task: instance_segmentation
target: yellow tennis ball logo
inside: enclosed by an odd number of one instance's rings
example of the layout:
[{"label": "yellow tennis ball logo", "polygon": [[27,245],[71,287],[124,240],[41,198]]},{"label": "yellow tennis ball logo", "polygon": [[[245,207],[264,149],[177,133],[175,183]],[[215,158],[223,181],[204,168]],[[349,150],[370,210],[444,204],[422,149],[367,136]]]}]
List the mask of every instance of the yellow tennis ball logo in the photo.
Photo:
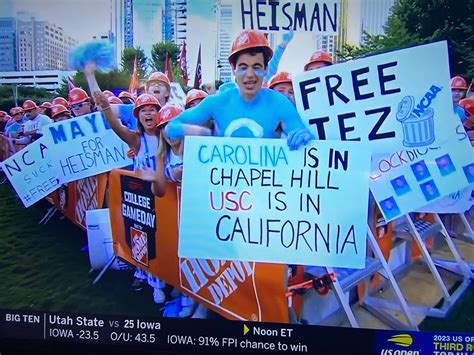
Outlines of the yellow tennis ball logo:
[{"label": "yellow tennis ball logo", "polygon": [[389,338],[387,341],[391,342],[403,347],[408,347],[412,345],[413,341],[411,335],[407,334],[398,334],[400,335],[395,335]]}]

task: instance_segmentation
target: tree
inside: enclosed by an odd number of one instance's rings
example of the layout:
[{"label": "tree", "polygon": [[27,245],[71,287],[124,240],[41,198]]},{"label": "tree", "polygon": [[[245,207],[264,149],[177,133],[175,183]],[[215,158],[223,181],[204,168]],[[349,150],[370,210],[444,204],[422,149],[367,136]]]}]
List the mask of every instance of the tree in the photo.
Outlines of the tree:
[{"label": "tree", "polygon": [[[23,86],[16,86],[16,93],[17,105],[21,105],[26,99],[32,100],[39,104],[46,101],[51,101],[54,96],[44,88],[40,88]],[[14,95],[15,87],[11,85],[4,85],[0,87],[0,109],[9,113],[9,109],[15,106]]]},{"label": "tree", "polygon": [[337,54],[340,59],[351,59],[371,53],[375,53],[397,49],[414,45],[444,40],[448,41],[452,76],[460,74],[469,77],[474,76],[474,56],[472,52],[472,43],[474,43],[474,1],[432,0],[397,0],[392,9],[392,14],[389,18],[384,35],[375,36],[367,35],[365,40],[360,47],[346,46]]},{"label": "tree", "polygon": [[170,58],[172,67],[176,67],[178,59],[177,58],[180,52],[179,48],[175,43],[171,42],[161,42],[153,45],[151,52],[151,59],[150,66],[153,71],[158,71],[165,72],[165,63],[166,53],[168,53],[168,57]]},{"label": "tree", "polygon": [[[130,82],[131,76],[125,71],[119,71],[115,70],[108,73],[103,73],[97,72],[96,75],[97,81],[101,90],[109,90],[113,92],[121,90],[127,90]],[[79,72],[74,75],[73,80],[76,86],[80,87],[89,92],[87,81],[83,73]],[[60,88],[57,92],[58,95],[67,98],[68,94],[67,80],[64,78]]]},{"label": "tree", "polygon": [[132,47],[126,47],[122,53],[122,57],[121,61],[122,71],[126,72],[131,78],[133,71],[135,56],[137,59],[137,63],[139,79],[142,79],[146,77],[148,67],[147,63],[147,59],[143,50],[139,47],[136,48]]}]

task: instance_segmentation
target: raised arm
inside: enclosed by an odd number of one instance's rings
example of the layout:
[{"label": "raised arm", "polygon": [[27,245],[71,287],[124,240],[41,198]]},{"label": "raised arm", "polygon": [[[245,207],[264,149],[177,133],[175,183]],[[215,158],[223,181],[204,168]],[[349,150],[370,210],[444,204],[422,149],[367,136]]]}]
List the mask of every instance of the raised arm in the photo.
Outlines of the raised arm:
[{"label": "raised arm", "polygon": [[117,112],[113,110],[106,97],[100,92],[94,92],[93,96],[96,103],[100,106],[105,117],[109,125],[114,132],[133,150],[137,153],[139,149],[140,141],[139,135],[137,133],[130,130],[125,126],[121,122],[118,118]]},{"label": "raised arm", "polygon": [[139,137],[135,132],[131,131],[119,121],[116,105],[110,105],[106,97],[102,93],[97,82],[95,75],[95,63],[90,63],[85,66],[84,71],[90,90],[95,102],[100,106],[109,125],[112,129],[129,147],[138,152],[140,141]]}]

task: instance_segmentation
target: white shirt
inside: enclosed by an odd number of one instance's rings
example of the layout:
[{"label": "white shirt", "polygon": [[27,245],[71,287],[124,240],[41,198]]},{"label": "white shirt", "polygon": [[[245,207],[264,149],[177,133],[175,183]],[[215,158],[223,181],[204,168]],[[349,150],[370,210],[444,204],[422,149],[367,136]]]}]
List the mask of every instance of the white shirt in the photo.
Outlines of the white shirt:
[{"label": "white shirt", "polygon": [[35,118],[31,120],[29,119],[25,122],[24,127],[24,132],[28,132],[31,131],[38,130],[38,134],[39,133],[45,134],[44,133],[43,127],[44,127],[54,122],[48,117],[48,116],[40,114],[38,114]]}]

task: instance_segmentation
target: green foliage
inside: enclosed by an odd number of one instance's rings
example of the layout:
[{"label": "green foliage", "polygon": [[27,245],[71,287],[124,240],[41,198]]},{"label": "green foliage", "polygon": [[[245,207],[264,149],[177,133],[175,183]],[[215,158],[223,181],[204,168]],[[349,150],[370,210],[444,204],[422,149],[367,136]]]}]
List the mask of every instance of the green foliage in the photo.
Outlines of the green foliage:
[{"label": "green foliage", "polygon": [[[101,90],[108,90],[113,91],[118,89],[123,90],[127,90],[130,82],[130,76],[127,72],[114,70],[108,73],[104,73],[96,72],[96,78],[98,83]],[[84,75],[82,72],[79,72],[74,75],[73,79],[76,86],[80,87],[89,92],[88,84]],[[61,87],[57,92],[58,95],[67,98],[68,89],[66,79],[64,79],[61,85]]]},{"label": "green foliage", "polygon": [[177,65],[177,58],[179,54],[179,47],[175,43],[171,42],[161,42],[153,45],[151,52],[151,59],[150,66],[153,71],[158,71],[165,72],[165,64],[166,52],[171,60],[172,67]]},{"label": "green foliage", "polygon": [[468,77],[474,77],[474,55],[471,50],[474,42],[474,1],[450,0],[398,0],[394,5],[385,30],[385,34],[375,36],[366,34],[365,39],[360,47],[346,45],[337,54],[341,60],[347,60],[371,54],[393,50],[414,45],[446,40],[449,48],[451,71],[452,75],[461,75]]},{"label": "green foliage", "polygon": [[122,53],[122,57],[121,62],[122,70],[127,73],[130,78],[132,76],[133,70],[135,57],[137,57],[137,63],[138,73],[139,79],[144,79],[147,75],[147,71],[148,67],[147,62],[147,58],[143,50],[139,47],[136,48],[132,47],[126,47]]},{"label": "green foliage", "polygon": [[[16,86],[16,96],[17,100],[16,104],[20,105],[27,99],[33,100],[39,104],[46,101],[51,101],[54,96],[45,89],[44,88],[40,88],[21,86]],[[8,85],[0,86],[0,110],[8,112],[10,108],[15,107],[14,93],[15,87]]]}]

